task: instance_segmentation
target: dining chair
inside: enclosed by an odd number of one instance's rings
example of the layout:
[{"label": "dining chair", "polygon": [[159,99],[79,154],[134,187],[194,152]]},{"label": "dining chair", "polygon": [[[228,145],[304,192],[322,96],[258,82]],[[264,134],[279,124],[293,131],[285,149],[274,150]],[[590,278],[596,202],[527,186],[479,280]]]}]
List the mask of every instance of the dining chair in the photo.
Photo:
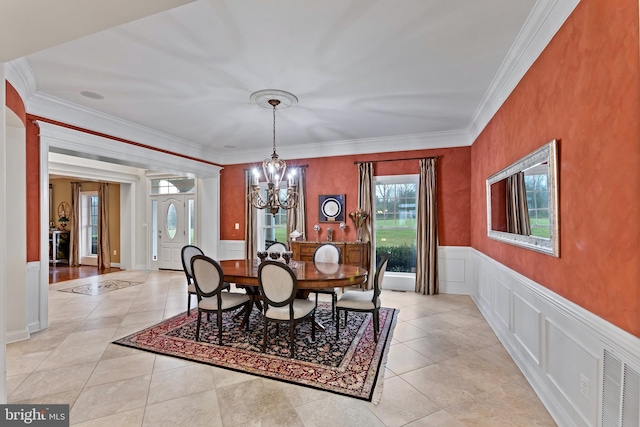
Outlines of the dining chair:
[{"label": "dining chair", "polygon": [[219,263],[212,259],[204,255],[196,255],[191,258],[191,268],[193,275],[194,283],[198,297],[198,313],[196,333],[196,341],[199,341],[199,335],[201,323],[201,314],[204,312],[208,314],[213,313],[217,314],[218,343],[222,346],[222,316],[223,312],[230,311],[241,307],[245,307],[245,325],[248,330],[249,326],[249,317],[251,301],[249,295],[243,293],[227,292],[222,292],[224,288],[224,273]]},{"label": "dining chair", "polygon": [[282,259],[282,253],[288,251],[287,247],[284,243],[280,242],[274,242],[267,247],[266,250],[269,253],[274,252],[279,253],[281,254],[279,258],[277,259]]},{"label": "dining chair", "polygon": [[[190,303],[192,295],[197,297],[195,286],[193,282],[193,276],[191,268],[191,258],[196,255],[204,255],[203,251],[199,247],[192,245],[187,245],[182,248],[181,254],[181,258],[184,272],[186,276],[188,288],[187,299],[187,314],[190,315]],[[223,290],[230,290],[230,283],[224,283]]]},{"label": "dining chair", "polygon": [[381,305],[380,295],[383,278],[391,253],[386,253],[378,264],[374,279],[374,286],[372,290],[368,291],[346,291],[339,299],[336,304],[336,341],[338,341],[340,325],[339,317],[340,311],[344,311],[344,325],[347,326],[347,317],[349,311],[360,312],[368,312],[372,313],[374,326],[374,341],[377,342],[379,333],[379,309]]},{"label": "dining chair", "polygon": [[290,357],[293,358],[295,354],[295,326],[309,318],[312,324],[312,340],[315,340],[315,306],[313,302],[303,299],[296,298],[298,287],[297,279],[292,269],[287,265],[277,261],[268,260],[260,264],[258,271],[258,279],[260,292],[263,300],[263,318],[264,326],[262,352],[266,351],[268,328],[268,322],[274,322],[277,326],[281,323],[290,323]]},{"label": "dining chair", "polygon": [[[340,264],[342,261],[342,254],[339,247],[330,243],[325,243],[316,248],[313,255],[313,263],[323,263]],[[315,304],[318,305],[318,294],[326,294],[331,295],[332,301],[332,319],[335,315],[335,310],[337,298],[337,292],[336,288],[323,288],[319,289],[314,289],[309,293],[315,293]]]},{"label": "dining chair", "polygon": [[193,274],[191,268],[191,260],[193,256],[200,255],[204,255],[203,251],[196,246],[192,245],[187,245],[182,248],[181,252],[181,256],[183,268],[186,276],[188,288],[187,299],[187,314],[190,315],[190,306],[191,296],[193,295],[197,297],[197,294],[193,279]]}]

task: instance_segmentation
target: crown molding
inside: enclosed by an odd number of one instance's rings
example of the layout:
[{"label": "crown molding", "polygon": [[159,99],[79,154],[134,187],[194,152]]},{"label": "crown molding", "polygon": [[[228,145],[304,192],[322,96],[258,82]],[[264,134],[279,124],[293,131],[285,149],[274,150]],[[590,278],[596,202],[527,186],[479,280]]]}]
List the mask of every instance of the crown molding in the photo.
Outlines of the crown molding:
[{"label": "crown molding", "polygon": [[573,11],[581,0],[538,0],[509,51],[471,120],[467,130],[472,142],[476,139],[517,85]]},{"label": "crown molding", "polygon": [[[279,148],[280,154],[287,158],[310,158],[398,151],[399,146],[402,151],[470,146],[486,126],[581,0],[538,0],[505,58],[466,129],[457,131],[326,142]],[[22,98],[28,113],[97,132],[147,145],[171,153],[177,153],[223,165],[262,161],[265,155],[264,150],[246,150],[231,152],[216,150],[148,128],[39,92],[33,71],[25,57],[7,63],[6,71],[7,79],[16,89]]]},{"label": "crown molding", "polygon": [[40,131],[41,143],[46,144],[51,152],[75,156],[137,168],[161,171],[182,176],[209,177],[218,177],[221,167],[209,164],[130,144],[126,144],[112,139],[75,130],[45,122],[37,121]]},{"label": "crown molding", "polygon": [[162,150],[212,162],[219,163],[218,155],[214,151],[193,142],[179,138],[118,118],[61,99],[38,91],[30,97],[27,103],[27,111],[31,114],[107,135],[139,143]]},{"label": "crown molding", "polygon": [[[451,131],[423,134],[401,135],[385,137],[338,141],[290,146],[278,147],[278,154],[287,159],[297,159],[352,155],[388,152],[406,151],[467,146],[472,144],[466,131]],[[221,157],[225,165],[262,161],[270,153],[262,148],[260,151],[252,150],[244,150],[226,154]]]},{"label": "crown molding", "polygon": [[34,73],[26,58],[20,58],[5,64],[5,78],[16,90],[25,104],[30,97],[30,96],[37,92],[37,81]]}]

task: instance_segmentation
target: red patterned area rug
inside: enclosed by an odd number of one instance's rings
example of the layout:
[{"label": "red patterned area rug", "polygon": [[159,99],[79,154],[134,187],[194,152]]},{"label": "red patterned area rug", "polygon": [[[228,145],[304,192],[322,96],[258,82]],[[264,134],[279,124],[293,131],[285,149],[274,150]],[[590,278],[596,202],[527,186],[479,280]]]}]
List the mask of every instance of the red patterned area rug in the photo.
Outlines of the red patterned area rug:
[{"label": "red patterned area rug", "polygon": [[243,316],[234,317],[232,312],[223,314],[223,346],[218,346],[215,314],[209,322],[203,313],[199,342],[195,341],[197,311],[192,309],[190,317],[183,313],[151,327],[114,341],[116,344],[211,365],[327,391],[369,401],[376,400],[380,394],[386,359],[397,318],[398,309],[380,308],[380,334],[378,343],[374,343],[372,316],[368,314],[349,312],[347,328],[341,325],[340,338],[336,341],[334,324],[329,303],[319,303],[315,318],[327,329],[323,332],[316,328],[316,340],[312,342],[310,321],[296,327],[296,349],[295,358],[291,360],[290,355],[287,325],[282,325],[277,332],[275,325],[270,324],[267,349],[264,354],[261,349],[263,325],[259,311],[254,309],[250,317],[250,330],[240,329],[240,322]]}]

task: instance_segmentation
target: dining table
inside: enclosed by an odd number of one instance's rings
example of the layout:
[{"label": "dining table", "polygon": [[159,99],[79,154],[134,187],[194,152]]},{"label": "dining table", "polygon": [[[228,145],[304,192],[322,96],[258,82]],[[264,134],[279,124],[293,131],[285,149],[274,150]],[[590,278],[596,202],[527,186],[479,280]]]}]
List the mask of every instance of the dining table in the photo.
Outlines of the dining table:
[{"label": "dining table", "polygon": [[[362,267],[346,264],[325,263],[291,260],[288,264],[297,278],[298,292],[298,298],[307,299],[310,292],[314,289],[337,287],[342,288],[355,286],[360,287],[367,279],[368,271]],[[228,283],[234,283],[246,289],[255,304],[260,307],[258,286],[258,269],[260,264],[260,260],[244,259],[236,259],[234,260],[223,260],[219,262],[224,274],[224,281]],[[321,324],[315,323],[320,329],[325,330]]]}]

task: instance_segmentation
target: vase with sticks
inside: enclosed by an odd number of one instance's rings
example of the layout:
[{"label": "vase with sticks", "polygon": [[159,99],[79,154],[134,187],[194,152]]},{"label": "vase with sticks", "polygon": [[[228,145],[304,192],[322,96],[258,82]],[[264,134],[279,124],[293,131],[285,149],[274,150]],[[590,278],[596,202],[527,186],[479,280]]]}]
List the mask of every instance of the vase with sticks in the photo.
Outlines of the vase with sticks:
[{"label": "vase with sticks", "polygon": [[356,230],[356,241],[361,242],[363,241],[363,235],[366,222],[369,216],[369,214],[362,209],[358,209],[354,211],[349,213],[349,216],[353,222]]}]

